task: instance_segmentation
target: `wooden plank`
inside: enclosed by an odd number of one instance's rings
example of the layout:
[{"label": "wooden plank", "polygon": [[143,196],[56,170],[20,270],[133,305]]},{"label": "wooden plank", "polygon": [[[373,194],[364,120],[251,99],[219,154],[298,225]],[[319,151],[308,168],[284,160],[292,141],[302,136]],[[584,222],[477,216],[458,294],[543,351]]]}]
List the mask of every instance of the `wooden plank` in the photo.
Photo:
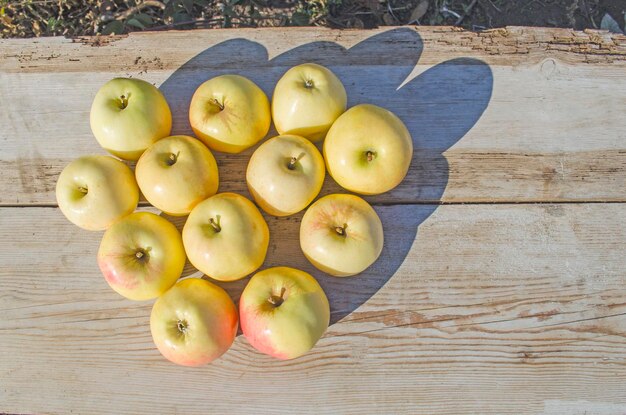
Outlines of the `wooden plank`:
[{"label": "wooden plank", "polygon": [[[450,28],[404,28],[367,31],[338,31],[315,28],[247,30],[209,30],[140,34],[111,38],[0,40],[0,102],[5,110],[0,112],[0,141],[4,147],[0,154],[0,205],[53,205],[55,180],[63,166],[81,154],[101,152],[90,132],[88,114],[93,95],[102,84],[114,76],[136,76],[161,86],[175,113],[175,133],[188,133],[187,108],[192,91],[200,82],[219,73],[234,72],[248,76],[270,94],[276,80],[288,67],[306,61],[316,61],[331,67],[344,81],[352,104],[371,101],[395,111],[407,124],[415,140],[415,151],[409,176],[396,190],[369,200],[379,203],[443,202],[626,201],[626,94],[626,37],[604,32],[579,32],[563,29],[510,28],[474,34]],[[218,155],[224,189],[246,193],[243,178],[248,153],[237,156]],[[338,189],[330,183],[326,192]]]},{"label": "wooden plank", "polygon": [[[332,279],[310,269],[298,247],[297,238],[300,216],[269,220],[272,235],[267,265],[290,265],[312,271],[324,286],[330,298],[335,323],[310,354],[289,362],[274,361],[255,352],[241,336],[225,356],[209,366],[197,369],[180,368],[162,359],[152,344],[148,324],[151,303],[127,302],[109,289],[97,269],[95,255],[101,234],[82,231],[68,223],[56,208],[0,208],[0,411],[24,413],[208,413],[298,413],[557,414],[570,413],[617,414],[626,412],[626,256],[626,204],[521,204],[517,205],[401,205],[376,207],[385,226],[386,244],[380,260],[363,275],[349,279]],[[235,299],[243,283],[225,284]]]}]

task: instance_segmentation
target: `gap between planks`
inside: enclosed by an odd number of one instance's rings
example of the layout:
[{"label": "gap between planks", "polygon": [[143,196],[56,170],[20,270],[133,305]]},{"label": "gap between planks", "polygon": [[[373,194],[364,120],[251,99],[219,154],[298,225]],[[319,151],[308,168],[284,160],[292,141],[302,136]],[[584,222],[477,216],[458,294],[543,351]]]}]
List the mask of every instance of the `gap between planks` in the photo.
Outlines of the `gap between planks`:
[{"label": "gap between planks", "polygon": [[[611,200],[607,201],[591,199],[589,200],[573,200],[561,201],[557,200],[535,201],[479,201],[457,202],[452,202],[429,200],[406,202],[399,201],[397,202],[375,202],[369,204],[375,206],[413,205],[436,205],[440,206],[477,205],[542,205],[561,204],[565,205],[570,204],[619,204],[626,203],[626,200]],[[34,204],[4,204],[0,203],[0,208],[58,208],[57,204],[36,203]],[[140,202],[137,208],[151,207],[150,203]]]}]

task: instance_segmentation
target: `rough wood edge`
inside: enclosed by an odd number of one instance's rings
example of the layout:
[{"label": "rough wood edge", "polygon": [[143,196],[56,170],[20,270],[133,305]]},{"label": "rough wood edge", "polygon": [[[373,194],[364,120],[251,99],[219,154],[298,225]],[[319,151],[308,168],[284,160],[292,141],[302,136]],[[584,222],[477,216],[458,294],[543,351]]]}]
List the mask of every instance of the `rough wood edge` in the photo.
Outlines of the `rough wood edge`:
[{"label": "rough wood edge", "polygon": [[[426,46],[418,64],[425,65],[437,63],[442,52],[450,57],[473,56],[483,58],[487,64],[510,66],[535,63],[548,56],[557,58],[572,64],[584,63],[600,65],[605,64],[626,64],[626,36],[602,30],[579,30],[556,28],[541,28],[510,26],[478,32],[474,32],[455,27],[398,26],[367,30],[343,30],[313,27],[222,29],[197,29],[192,32],[179,30],[169,31],[135,32],[125,35],[103,36],[86,36],[71,38],[56,37],[29,39],[0,39],[0,71],[11,72],[36,72],[45,70],[47,65],[37,66],[24,66],[23,62],[44,61],[54,61],[55,71],[84,71],[84,63],[70,59],[62,59],[67,55],[94,57],[111,52],[105,47],[135,48],[138,42],[148,38],[178,39],[182,37],[186,39],[208,37],[214,44],[236,36],[257,40],[272,40],[277,32],[297,32],[303,39],[356,42],[373,35],[400,28],[411,28],[419,34]],[[182,63],[175,59],[170,62],[158,62],[157,66],[147,69],[170,70]],[[100,62],[90,69],[97,70],[101,66],[111,62]],[[84,50],[79,47],[85,45],[93,47]]]}]

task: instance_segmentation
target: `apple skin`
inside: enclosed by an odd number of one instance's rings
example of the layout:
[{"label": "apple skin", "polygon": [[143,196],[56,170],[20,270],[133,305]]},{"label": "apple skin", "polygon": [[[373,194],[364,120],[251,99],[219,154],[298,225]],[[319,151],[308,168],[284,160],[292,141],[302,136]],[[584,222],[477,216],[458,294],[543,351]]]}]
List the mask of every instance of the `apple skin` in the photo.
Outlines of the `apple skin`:
[{"label": "apple skin", "polygon": [[250,159],[247,169],[246,177],[248,188],[256,202],[265,212],[275,216],[285,216],[294,214],[302,210],[311,203],[321,190],[325,174],[324,161],[318,149],[308,140],[302,137],[292,135],[276,136],[265,142],[255,150]]},{"label": "apple skin", "polygon": [[368,104],[362,104],[351,108],[339,117],[329,131],[324,142],[323,152],[328,172],[339,185],[352,192],[369,195],[378,194],[391,190],[403,180],[408,171],[413,153],[413,144],[409,131],[399,118],[391,112],[383,108]]},{"label": "apple skin", "polygon": [[342,277],[354,275],[363,271],[376,261],[382,251],[384,240],[382,224],[374,209],[364,200],[358,196],[346,194],[332,194],[321,198],[311,205],[302,218],[300,230],[300,245],[305,256],[314,266],[322,271],[334,276]]},{"label": "apple skin", "polygon": [[135,171],[137,182],[142,193],[152,205],[172,216],[181,216],[188,215],[194,206],[217,192],[219,180],[217,163],[211,151],[201,142],[195,138],[180,135],[164,138],[155,143],[145,151],[137,163]]},{"label": "apple skin", "polygon": [[[241,294],[239,305],[241,326],[244,335],[254,348],[261,352],[282,360],[296,358],[310,351],[328,328],[330,316],[329,302],[323,290],[314,277],[304,271],[287,267],[274,267],[259,272],[253,276]],[[282,299],[282,303],[276,302],[276,298]]]},{"label": "apple skin", "polygon": [[173,224],[158,215],[148,212],[136,212],[125,217],[113,224],[105,233],[102,239],[97,256],[98,265],[105,279],[112,289],[121,295],[129,299],[139,301],[155,298],[169,289],[178,279],[181,275],[184,267],[186,258],[180,233]]},{"label": "apple skin", "polygon": [[80,157],[73,161],[65,167],[59,176],[56,187],[56,198],[60,209],[69,221],[86,230],[103,230],[108,228],[112,223],[134,211],[137,206],[139,198],[139,191],[132,171],[122,162],[109,156],[94,155]]},{"label": "apple skin", "polygon": [[115,78],[100,88],[95,97],[91,107],[90,118],[91,129],[99,144],[106,150],[117,157],[127,160],[137,160],[148,147],[159,139],[170,135],[172,124],[172,117],[170,109],[164,96],[155,86],[143,80],[126,78]]},{"label": "apple skin", "polygon": [[314,142],[320,141],[324,137],[335,120],[346,110],[347,102],[347,96],[344,86],[334,73],[321,65],[310,63],[306,63],[294,67],[288,70],[277,83],[274,90],[272,102],[272,117],[277,131],[282,135],[287,134],[300,135]]},{"label": "apple skin", "polygon": [[197,278],[188,278],[178,282],[155,302],[150,317],[150,326],[153,340],[161,354],[171,362],[185,366],[199,366],[207,364],[223,355],[231,346],[236,336],[238,324],[237,309],[232,300],[224,290],[211,282]]},{"label": "apple skin", "polygon": [[184,226],[182,234],[184,246],[190,262],[199,270],[211,278],[221,281],[232,281],[240,279],[252,273],[261,266],[265,258],[269,243],[269,229],[263,217],[257,207],[249,200],[243,196],[233,193],[219,193],[198,204],[191,212]]},{"label": "apple skin", "polygon": [[244,77],[237,75],[221,75],[202,83],[195,92],[190,103],[189,114],[190,123],[195,135],[213,150],[229,153],[238,153],[252,146],[262,139],[268,133],[271,122],[271,116],[269,100],[265,94],[255,83]]}]

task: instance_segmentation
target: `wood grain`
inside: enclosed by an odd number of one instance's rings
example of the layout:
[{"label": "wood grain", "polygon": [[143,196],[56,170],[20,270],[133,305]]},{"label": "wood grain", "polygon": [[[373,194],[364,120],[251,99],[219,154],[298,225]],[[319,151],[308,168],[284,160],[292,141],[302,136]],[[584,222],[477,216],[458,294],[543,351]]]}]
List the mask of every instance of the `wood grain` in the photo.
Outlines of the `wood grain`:
[{"label": "wood grain", "polygon": [[[626,197],[626,37],[605,32],[511,27],[474,34],[453,28],[404,28],[365,31],[338,31],[315,28],[189,31],[72,39],[0,40],[0,126],[0,278],[0,412],[67,414],[207,413],[485,414],[565,414],[624,415],[626,401]],[[275,82],[287,68],[309,60],[330,66],[345,83],[351,105],[366,101],[390,108],[405,121],[414,139],[413,163],[405,181],[390,193],[370,198],[383,222],[386,240],[381,258],[357,278],[337,279],[315,271],[302,255],[297,238],[301,216],[268,220],[272,236],[265,266],[287,265],[305,269],[317,277],[330,299],[332,325],[314,350],[299,359],[282,363],[256,353],[240,335],[229,352],[212,365],[196,369],[180,368],[163,360],[152,343],[148,325],[151,302],[132,303],[109,289],[97,268],[95,255],[102,233],[82,231],[69,223],[55,206],[54,187],[60,170],[79,154],[102,153],[91,134],[87,115],[97,88],[114,76],[142,77],[160,87],[174,111],[174,133],[189,133],[186,107],[197,84],[220,73],[238,73],[250,77],[270,95]],[[217,154],[223,191],[246,193],[244,174],[250,151],[239,155]],[[221,285],[238,301],[245,280]],[[341,191],[328,177],[322,194]],[[183,277],[202,277],[189,263]],[[181,229],[185,219],[168,217]]]},{"label": "wood grain", "polygon": [[[284,264],[311,270],[327,289],[334,315],[344,315],[309,354],[289,362],[274,361],[255,352],[241,335],[227,354],[210,366],[197,369],[180,368],[165,361],[152,345],[148,324],[151,302],[136,303],[125,300],[110,290],[97,270],[95,255],[101,234],[82,231],[67,222],[57,208],[0,208],[0,316],[0,410],[23,413],[113,413],[117,414],[156,413],[302,413],[555,414],[572,413],[617,414],[626,411],[626,290],[626,259],[622,253],[626,242],[626,207],[622,204],[512,205],[402,205],[377,207],[388,242],[379,261],[361,277],[340,280],[315,272],[302,256],[296,238],[300,217],[268,220],[273,237],[265,266]],[[225,285],[236,298],[242,282]],[[364,295],[371,298],[347,315],[344,310],[355,306]]]},{"label": "wood grain", "polygon": [[[474,34],[450,28],[401,28],[370,31],[338,31],[308,28],[293,30],[219,30],[138,34],[113,38],[0,40],[0,104],[10,110],[0,111],[0,170],[0,206],[55,205],[54,186],[61,169],[78,155],[103,152],[91,135],[88,118],[91,101],[99,87],[114,76],[141,77],[162,88],[175,114],[174,133],[189,133],[187,110],[190,97],[198,83],[218,74],[236,72],[250,77],[270,95],[277,79],[290,66],[310,60],[328,65],[344,80],[351,105],[367,101],[392,109],[404,120],[414,137],[415,149],[411,170],[402,185],[390,193],[369,199],[374,203],[610,201],[626,201],[626,94],[626,37],[605,32],[560,30],[510,28]],[[223,182],[222,189],[246,193],[243,172],[250,152],[237,156],[218,155]],[[327,191],[338,189],[329,183]]]}]

